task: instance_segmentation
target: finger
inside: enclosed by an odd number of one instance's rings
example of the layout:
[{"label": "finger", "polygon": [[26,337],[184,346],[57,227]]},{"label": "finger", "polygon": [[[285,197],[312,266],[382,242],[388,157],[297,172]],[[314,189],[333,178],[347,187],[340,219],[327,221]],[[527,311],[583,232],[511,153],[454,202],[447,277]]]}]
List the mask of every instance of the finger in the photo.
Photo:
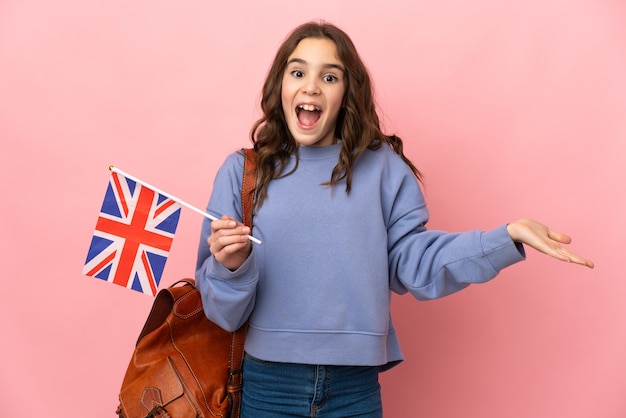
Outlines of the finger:
[{"label": "finger", "polygon": [[592,268],[596,267],[592,261],[578,255],[570,253],[571,255],[571,262],[591,268]]},{"label": "finger", "polygon": [[569,236],[565,234],[549,229],[548,230],[548,238],[549,238],[560,243],[566,244],[570,244],[572,240],[573,239]]},{"label": "finger", "polygon": [[235,236],[222,237],[218,240],[221,247],[220,253],[228,255],[235,253],[243,248],[247,245],[248,241],[246,236],[235,235]]},{"label": "finger", "polygon": [[559,257],[554,257],[568,262],[577,264],[585,266],[590,268],[594,268],[594,263],[590,260],[580,256],[562,247],[557,249],[557,253],[559,254]]},{"label": "finger", "polygon": [[240,234],[226,235],[219,234],[209,239],[210,252],[215,256],[218,261],[222,262],[230,255],[244,248],[248,243],[247,235]]},{"label": "finger", "polygon": [[213,243],[217,243],[221,247],[237,242],[243,241],[244,242],[248,240],[248,236],[251,232],[249,227],[237,223],[233,221],[226,221],[230,223],[228,223],[227,227],[217,229],[209,238],[209,246]]},{"label": "finger", "polygon": [[572,257],[562,247],[549,245],[545,247],[534,247],[545,254],[561,261],[568,262],[572,262]]},{"label": "finger", "polygon": [[233,229],[237,227],[237,223],[234,219],[226,217],[223,217],[222,220],[216,220],[211,222],[211,227],[212,233],[215,233],[221,230]]}]

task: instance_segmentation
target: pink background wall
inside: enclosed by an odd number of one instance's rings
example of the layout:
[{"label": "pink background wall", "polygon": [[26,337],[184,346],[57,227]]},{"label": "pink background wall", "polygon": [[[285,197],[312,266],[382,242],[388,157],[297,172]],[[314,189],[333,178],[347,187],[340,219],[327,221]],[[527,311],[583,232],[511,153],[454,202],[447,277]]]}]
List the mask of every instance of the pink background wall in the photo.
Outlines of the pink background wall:
[{"label": "pink background wall", "polygon": [[[534,253],[494,281],[438,301],[418,303],[408,297],[394,298],[394,311],[407,361],[382,377],[387,417],[470,418],[623,418],[626,414],[626,315],[623,244],[626,182],[626,6],[622,0],[577,0],[381,1],[256,2],[161,1],[4,0],[0,5],[0,119],[3,235],[0,244],[2,285],[0,363],[0,409],[4,417],[110,417],[134,343],[153,301],[150,297],[80,275],[108,178],[111,163],[197,206],[205,207],[215,172],[227,153],[248,144],[247,133],[256,116],[261,83],[277,46],[292,27],[314,18],[325,18],[350,32],[373,76],[386,127],[404,137],[408,154],[426,175],[426,194],[432,213],[431,228],[449,230],[486,229],[520,217],[534,217],[574,236],[573,249],[597,262],[595,271],[560,263]],[[184,209],[162,286],[192,274],[201,216]]]}]

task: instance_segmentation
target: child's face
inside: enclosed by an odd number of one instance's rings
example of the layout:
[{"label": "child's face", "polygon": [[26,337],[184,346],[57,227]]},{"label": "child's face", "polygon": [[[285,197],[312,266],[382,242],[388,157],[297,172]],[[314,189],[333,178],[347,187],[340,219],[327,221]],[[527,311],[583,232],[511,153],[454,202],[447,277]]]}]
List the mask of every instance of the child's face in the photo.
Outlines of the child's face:
[{"label": "child's face", "polygon": [[344,67],[337,55],[337,49],[335,44],[332,40],[325,38],[304,38],[288,58],[288,63],[283,76],[281,93],[282,107],[289,130],[299,146],[321,146],[333,144],[335,140],[334,133],[345,90]]}]

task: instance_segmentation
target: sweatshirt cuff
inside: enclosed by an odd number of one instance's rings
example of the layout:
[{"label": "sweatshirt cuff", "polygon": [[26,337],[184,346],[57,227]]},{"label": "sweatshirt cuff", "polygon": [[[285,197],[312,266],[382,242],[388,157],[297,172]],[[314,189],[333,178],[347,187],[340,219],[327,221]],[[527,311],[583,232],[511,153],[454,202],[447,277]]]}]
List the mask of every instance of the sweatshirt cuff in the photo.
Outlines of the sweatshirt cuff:
[{"label": "sweatshirt cuff", "polygon": [[237,269],[233,271],[225,267],[213,257],[211,257],[208,271],[208,275],[212,278],[229,282],[233,285],[247,285],[253,282],[258,278],[256,266],[256,260],[254,246],[249,255],[241,266]]},{"label": "sweatshirt cuff", "polygon": [[525,260],[526,256],[524,246],[520,243],[513,241],[507,231],[507,223],[497,228],[483,233],[481,237],[481,242],[484,253],[491,264],[495,271],[499,272],[503,269],[516,263]]}]

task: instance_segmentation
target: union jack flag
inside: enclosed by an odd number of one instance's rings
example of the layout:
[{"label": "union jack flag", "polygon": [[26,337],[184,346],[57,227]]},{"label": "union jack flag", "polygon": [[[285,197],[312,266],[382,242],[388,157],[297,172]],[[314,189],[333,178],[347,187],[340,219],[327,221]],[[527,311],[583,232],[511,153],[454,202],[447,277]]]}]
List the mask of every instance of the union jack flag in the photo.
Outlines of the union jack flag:
[{"label": "union jack flag", "polygon": [[180,204],[171,199],[116,172],[112,172],[83,270],[83,274],[97,278],[147,294],[156,295],[157,290],[178,223],[180,214]]}]

